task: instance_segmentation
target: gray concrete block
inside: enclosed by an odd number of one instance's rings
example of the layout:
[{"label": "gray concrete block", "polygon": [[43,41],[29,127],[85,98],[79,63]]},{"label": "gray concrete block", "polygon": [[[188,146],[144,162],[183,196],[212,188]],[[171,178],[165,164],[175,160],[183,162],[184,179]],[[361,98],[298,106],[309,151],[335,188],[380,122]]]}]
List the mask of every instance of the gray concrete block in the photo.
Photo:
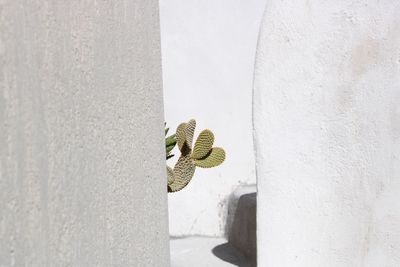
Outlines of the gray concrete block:
[{"label": "gray concrete block", "polygon": [[248,258],[251,262],[256,263],[257,253],[256,223],[257,197],[255,184],[250,186],[242,186],[235,190],[231,197],[229,202],[226,232],[227,238],[230,244],[237,249]]}]

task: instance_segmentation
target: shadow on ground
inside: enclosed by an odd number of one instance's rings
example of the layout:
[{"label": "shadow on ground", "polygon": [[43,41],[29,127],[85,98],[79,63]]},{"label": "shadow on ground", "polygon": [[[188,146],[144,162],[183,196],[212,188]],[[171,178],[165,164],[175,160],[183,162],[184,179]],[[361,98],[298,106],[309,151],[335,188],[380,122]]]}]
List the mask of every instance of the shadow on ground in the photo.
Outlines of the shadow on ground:
[{"label": "shadow on ground", "polygon": [[245,257],[236,249],[229,243],[225,243],[212,248],[212,252],[215,256],[224,261],[230,263],[239,267],[254,267],[257,266],[253,263],[249,262],[249,260]]}]

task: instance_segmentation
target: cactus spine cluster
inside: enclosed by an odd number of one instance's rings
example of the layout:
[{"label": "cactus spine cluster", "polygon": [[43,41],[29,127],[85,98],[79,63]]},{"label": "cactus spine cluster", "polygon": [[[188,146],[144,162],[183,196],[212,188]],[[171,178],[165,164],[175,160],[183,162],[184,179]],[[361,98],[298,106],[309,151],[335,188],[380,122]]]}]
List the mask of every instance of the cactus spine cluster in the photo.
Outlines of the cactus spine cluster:
[{"label": "cactus spine cluster", "polygon": [[[170,154],[173,148],[177,145],[181,154],[173,169],[167,165],[168,188],[168,192],[176,192],[182,190],[191,180],[195,172],[196,167],[207,168],[215,167],[221,164],[225,159],[225,152],[222,148],[216,147],[212,147],[214,142],[214,134],[209,130],[203,130],[199,135],[192,150],[194,133],[196,125],[196,121],[192,119],[189,122],[181,124],[177,127],[176,134],[166,138],[166,155],[167,159],[174,156]],[[168,131],[166,128],[166,135]]]}]

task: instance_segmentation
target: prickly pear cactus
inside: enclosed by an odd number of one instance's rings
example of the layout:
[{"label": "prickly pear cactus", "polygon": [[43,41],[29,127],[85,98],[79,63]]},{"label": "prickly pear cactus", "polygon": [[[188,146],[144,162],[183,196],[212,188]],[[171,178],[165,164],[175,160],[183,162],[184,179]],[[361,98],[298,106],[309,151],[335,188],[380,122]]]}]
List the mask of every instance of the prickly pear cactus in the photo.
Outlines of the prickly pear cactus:
[{"label": "prickly pear cactus", "polygon": [[[174,147],[176,143],[181,153],[181,154],[173,169],[167,166],[168,184],[168,192],[176,192],[182,190],[191,180],[195,172],[196,167],[207,168],[215,167],[221,164],[225,159],[225,152],[222,148],[216,147],[212,147],[214,142],[214,134],[209,130],[202,130],[194,144],[194,148],[192,149],[194,133],[196,125],[196,120],[190,120],[189,122],[180,124],[177,128],[176,133],[174,136],[176,139]],[[167,152],[167,158],[172,149]]]}]

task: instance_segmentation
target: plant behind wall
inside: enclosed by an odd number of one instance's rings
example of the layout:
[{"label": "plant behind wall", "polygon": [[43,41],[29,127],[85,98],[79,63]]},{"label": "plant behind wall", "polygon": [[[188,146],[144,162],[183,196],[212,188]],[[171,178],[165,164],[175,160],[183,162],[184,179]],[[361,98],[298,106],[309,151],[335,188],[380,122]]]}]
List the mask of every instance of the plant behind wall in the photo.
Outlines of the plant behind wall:
[{"label": "plant behind wall", "polygon": [[[193,138],[196,125],[196,121],[193,119],[186,123],[181,123],[177,128],[176,133],[170,136],[166,137],[166,159],[168,160],[175,155],[171,154],[173,149],[177,145],[180,152],[180,156],[174,167],[172,168],[167,165],[167,171],[168,183],[167,187],[169,193],[179,191],[186,187],[193,177],[196,167],[205,168],[211,168],[220,165],[225,159],[225,150],[219,147],[212,147],[214,142],[214,135],[210,130],[206,129],[201,132],[195,142],[193,147]],[[165,135],[168,135],[169,128],[165,128]]]}]

